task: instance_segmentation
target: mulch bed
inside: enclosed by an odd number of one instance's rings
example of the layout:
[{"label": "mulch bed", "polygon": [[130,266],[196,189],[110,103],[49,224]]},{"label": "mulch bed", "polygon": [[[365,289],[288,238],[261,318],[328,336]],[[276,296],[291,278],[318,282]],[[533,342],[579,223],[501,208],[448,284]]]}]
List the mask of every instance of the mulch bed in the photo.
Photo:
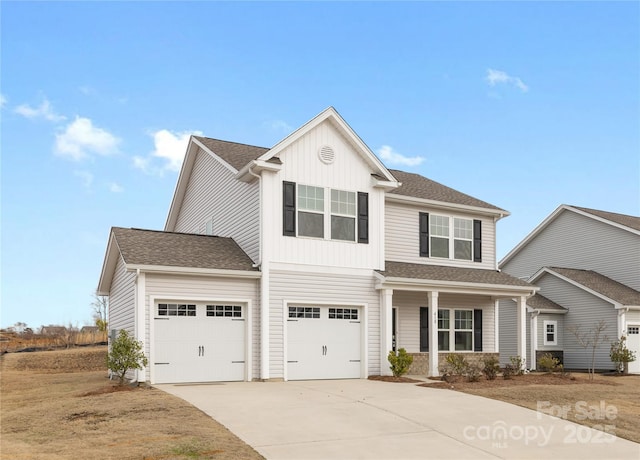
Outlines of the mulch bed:
[{"label": "mulch bed", "polygon": [[458,390],[476,389],[509,387],[527,385],[569,385],[589,382],[594,384],[607,385],[619,385],[613,380],[604,382],[600,380],[593,381],[591,382],[584,378],[577,378],[573,376],[566,375],[539,373],[524,374],[526,375],[516,376],[507,380],[501,377],[491,380],[483,378],[476,382],[467,382],[461,376],[458,380],[451,382],[442,381],[433,383],[423,383],[417,386]]},{"label": "mulch bed", "polygon": [[368,379],[371,380],[382,381],[396,383],[421,383],[422,381],[421,380],[417,380],[405,377],[383,376],[369,376]]}]

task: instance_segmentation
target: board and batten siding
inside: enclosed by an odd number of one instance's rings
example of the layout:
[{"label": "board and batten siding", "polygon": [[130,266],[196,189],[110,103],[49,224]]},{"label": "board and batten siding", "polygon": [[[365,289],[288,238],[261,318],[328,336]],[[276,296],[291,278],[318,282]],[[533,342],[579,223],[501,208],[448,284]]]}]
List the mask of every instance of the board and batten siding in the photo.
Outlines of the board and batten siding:
[{"label": "board and batten siding", "polygon": [[640,236],[613,226],[573,212],[565,210],[561,213],[545,228],[511,259],[501,267],[503,271],[517,277],[529,277],[545,266],[554,266],[578,269],[592,270],[640,291]]},{"label": "board and batten siding", "polygon": [[612,304],[550,274],[545,274],[536,282],[544,296],[569,310],[564,319],[562,334],[563,334],[564,364],[567,369],[587,369],[591,364],[591,349],[582,347],[571,331],[572,327],[579,327],[580,332],[587,332],[598,324],[599,320],[604,320],[608,326],[603,333],[609,338],[596,348],[596,369],[615,369],[609,357],[610,345],[617,335],[617,312]]},{"label": "board and batten siding", "polygon": [[[146,322],[145,353],[152,361],[151,350],[150,323],[154,315],[155,305],[150,305],[150,298],[154,297],[155,301],[166,299],[189,301],[206,299],[211,302],[220,301],[236,301],[250,300],[252,308],[252,329],[251,333],[252,349],[252,373],[254,378],[260,375],[260,316],[259,293],[259,280],[251,279],[238,279],[221,277],[155,274],[146,273],[146,281],[145,318]],[[150,380],[149,368],[147,368],[146,380]]]},{"label": "board and batten siding", "polygon": [[[264,199],[273,204],[273,217],[270,222],[272,239],[264,244],[269,246],[270,259],[274,262],[354,268],[381,269],[384,261],[384,244],[383,235],[384,229],[380,224],[383,218],[384,190],[372,187],[371,168],[329,121],[325,121],[285,148],[279,155],[282,162],[282,168],[275,176],[271,187],[264,187]],[[325,238],[283,236],[283,219],[282,215],[283,197],[283,181],[293,182],[298,184],[325,188]],[[368,222],[369,240],[368,244],[330,239],[330,217],[331,199],[329,189],[368,193]],[[333,164],[325,164],[320,159],[318,153],[322,146],[330,146],[336,155]],[[296,212],[299,205],[296,201]]]},{"label": "board and batten siding", "polygon": [[[387,202],[385,206],[385,234],[386,260],[399,262],[466,267],[484,269],[495,269],[496,264],[495,253],[495,240],[496,236],[494,219],[481,216],[477,216],[456,212],[443,211],[415,205]],[[422,211],[431,214],[470,219],[477,219],[482,221],[482,262],[478,262],[430,257],[421,257],[419,251],[419,215]]]},{"label": "board and batten siding", "polygon": [[368,334],[366,338],[368,353],[368,375],[380,375],[380,302],[379,292],[375,288],[375,279],[373,274],[367,276],[323,273],[319,272],[272,270],[270,277],[270,369],[270,378],[284,378],[284,372],[284,323],[287,314],[283,310],[285,303],[290,302],[298,302],[312,306],[316,303],[320,305],[366,305],[368,322],[367,326]]},{"label": "board and batten siding", "polygon": [[127,330],[131,335],[135,335],[135,273],[126,271],[124,262],[121,255],[118,255],[118,259],[116,265],[109,295],[109,301],[108,305],[109,309],[109,329],[119,331],[123,329]]},{"label": "board and batten siding", "polygon": [[[428,307],[427,292],[401,291],[393,291],[393,306],[396,310],[397,318],[397,348],[405,348],[408,353],[420,353],[420,307]],[[440,293],[438,297],[438,307],[450,309],[482,309],[483,353],[495,352],[494,303],[489,297],[458,294]],[[453,324],[453,316],[450,323]]]},{"label": "board and batten siding", "polygon": [[208,219],[213,219],[213,233],[218,236],[233,238],[255,263],[259,256],[259,185],[257,181],[249,184],[236,180],[233,173],[205,151],[199,148],[188,184],[173,231],[187,233],[205,233],[205,224]]}]

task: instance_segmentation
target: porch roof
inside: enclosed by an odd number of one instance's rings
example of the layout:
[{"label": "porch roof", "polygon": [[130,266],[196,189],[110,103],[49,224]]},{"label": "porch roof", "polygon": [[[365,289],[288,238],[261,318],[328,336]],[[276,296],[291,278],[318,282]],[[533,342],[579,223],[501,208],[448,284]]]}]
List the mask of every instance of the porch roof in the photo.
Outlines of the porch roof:
[{"label": "porch roof", "polygon": [[527,282],[502,272],[495,270],[468,268],[386,261],[384,271],[377,271],[380,282],[377,288],[394,288],[401,289],[411,286],[415,289],[450,291],[481,291],[488,294],[497,295],[501,293],[519,295],[529,295],[534,293],[538,288]]},{"label": "porch roof", "polygon": [[543,296],[537,293],[528,299],[527,300],[527,305],[531,308],[538,311],[548,313],[552,313],[565,314],[569,311],[560,305]]}]

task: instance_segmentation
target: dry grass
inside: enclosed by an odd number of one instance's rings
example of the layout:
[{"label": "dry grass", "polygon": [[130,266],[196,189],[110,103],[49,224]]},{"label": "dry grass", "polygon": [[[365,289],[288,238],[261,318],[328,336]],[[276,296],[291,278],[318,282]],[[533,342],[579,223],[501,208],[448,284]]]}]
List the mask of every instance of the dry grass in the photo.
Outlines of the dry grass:
[{"label": "dry grass", "polygon": [[460,382],[449,384],[444,382],[433,384],[438,387],[449,388],[467,393],[503,401],[536,410],[540,407],[546,413],[564,418],[571,421],[598,429],[604,429],[604,425],[609,425],[609,431],[612,427],[617,436],[640,443],[640,376],[631,376],[595,375],[594,381],[589,381],[588,375],[579,373],[572,374],[570,378],[556,375],[534,373],[522,376],[517,376],[510,380],[499,378],[493,381],[482,380],[474,383]]},{"label": "dry grass", "polygon": [[7,354],[2,357],[2,398],[0,458],[5,459],[146,459],[150,460],[191,458],[210,459],[262,459],[260,455],[221,425],[184,401],[153,388],[116,387],[106,377],[105,361],[106,347],[98,347],[47,352]]}]

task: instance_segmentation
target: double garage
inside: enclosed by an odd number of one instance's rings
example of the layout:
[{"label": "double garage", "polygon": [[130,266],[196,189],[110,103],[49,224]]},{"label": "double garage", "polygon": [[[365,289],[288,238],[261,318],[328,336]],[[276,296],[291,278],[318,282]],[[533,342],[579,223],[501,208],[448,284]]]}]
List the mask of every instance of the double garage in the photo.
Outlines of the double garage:
[{"label": "double garage", "polygon": [[[251,328],[247,303],[238,302],[166,301],[160,300],[154,302],[152,333],[152,346],[150,355],[151,379],[153,383],[192,383],[246,380],[250,364],[250,350]],[[353,306],[288,305],[285,313],[286,349],[285,353],[286,379],[291,380],[360,378],[362,374],[362,308]],[[259,338],[252,342],[259,347]]]}]

